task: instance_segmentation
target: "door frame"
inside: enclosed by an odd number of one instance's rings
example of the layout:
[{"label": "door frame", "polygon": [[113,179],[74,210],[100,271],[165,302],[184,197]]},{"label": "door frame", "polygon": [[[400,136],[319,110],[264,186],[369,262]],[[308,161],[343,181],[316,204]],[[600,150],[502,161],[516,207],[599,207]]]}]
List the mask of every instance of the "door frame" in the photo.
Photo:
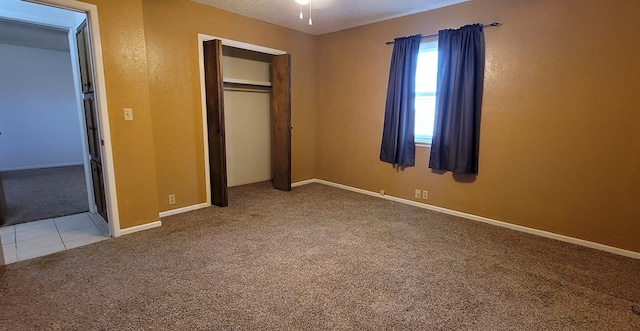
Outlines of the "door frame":
[{"label": "door frame", "polygon": [[[111,141],[110,128],[103,60],[98,15],[98,9],[96,5],[73,0],[25,0],[25,1],[74,11],[83,12],[87,15],[87,23],[89,27],[91,42],[90,48],[92,54],[96,100],[99,116],[98,121],[103,142],[102,149],[103,172],[105,183],[105,191],[108,213],[110,217],[108,223],[112,237],[117,237],[123,234],[120,229],[114,167],[112,146]],[[77,52],[77,48],[71,49],[70,52]],[[71,65],[77,67],[77,63]]]},{"label": "door frame", "polygon": [[204,53],[203,42],[214,40],[214,39],[221,40],[223,46],[227,46],[274,55],[284,55],[288,52],[280,50],[252,44],[233,40],[199,33],[198,38],[199,74],[200,72],[200,88],[202,116],[203,144],[205,182],[206,202],[202,206],[198,205],[197,207],[206,207],[211,205],[211,192],[210,173],[208,129],[207,122],[207,108],[206,93],[205,76]]}]

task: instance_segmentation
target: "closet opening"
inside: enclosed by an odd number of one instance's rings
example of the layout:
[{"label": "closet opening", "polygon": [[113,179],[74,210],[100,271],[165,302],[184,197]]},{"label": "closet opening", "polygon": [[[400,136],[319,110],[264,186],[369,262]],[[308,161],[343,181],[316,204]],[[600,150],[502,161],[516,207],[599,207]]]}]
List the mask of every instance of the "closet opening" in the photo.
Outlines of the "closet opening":
[{"label": "closet opening", "polygon": [[291,190],[291,122],[290,79],[290,55],[283,52],[242,43],[201,36],[202,40],[204,97],[205,141],[205,152],[208,156],[205,171],[208,171],[208,195],[212,204],[223,207],[228,205],[227,188],[235,186],[270,180],[274,188],[287,191]]}]

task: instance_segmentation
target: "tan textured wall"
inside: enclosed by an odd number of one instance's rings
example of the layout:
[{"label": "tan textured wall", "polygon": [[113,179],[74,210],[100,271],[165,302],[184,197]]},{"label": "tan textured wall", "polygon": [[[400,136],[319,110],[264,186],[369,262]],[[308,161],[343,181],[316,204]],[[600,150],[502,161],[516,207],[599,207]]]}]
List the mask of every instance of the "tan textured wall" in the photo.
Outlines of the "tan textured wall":
[{"label": "tan textured wall", "polygon": [[[206,198],[203,150],[200,87],[200,79],[198,65],[197,34],[201,33],[287,51],[292,54],[292,124],[294,128],[292,135],[292,178],[293,182],[315,177],[315,114],[316,68],[315,51],[316,37],[185,0],[143,0],[145,30],[146,34],[150,93],[156,149],[155,154],[158,182],[157,200],[162,211],[204,202]],[[169,206],[167,199],[168,194],[176,194],[177,204]]]},{"label": "tan textured wall", "polygon": [[[158,211],[155,161],[147,71],[147,62],[143,21],[142,4],[140,0],[89,0],[85,2],[97,4],[99,17],[111,135],[120,221],[120,228],[126,228],[151,222],[158,220]],[[133,108],[134,121],[123,121],[123,108]]]},{"label": "tan textured wall", "polygon": [[[475,0],[450,7],[322,36],[318,40],[317,174],[319,178],[376,192],[384,188],[388,194],[412,200],[415,187],[430,191],[428,203],[438,206],[640,252],[640,121],[640,61],[640,31],[637,27],[640,6],[636,0],[600,1],[565,0]],[[435,174],[428,169],[428,148],[418,148],[416,167],[401,172],[378,160],[389,64],[392,47],[383,43],[396,37],[420,33],[430,34],[442,28],[451,28],[475,22],[487,22],[502,21],[505,26],[485,30],[487,50],[484,102],[482,118],[479,175],[475,178],[454,178],[451,173]]]}]

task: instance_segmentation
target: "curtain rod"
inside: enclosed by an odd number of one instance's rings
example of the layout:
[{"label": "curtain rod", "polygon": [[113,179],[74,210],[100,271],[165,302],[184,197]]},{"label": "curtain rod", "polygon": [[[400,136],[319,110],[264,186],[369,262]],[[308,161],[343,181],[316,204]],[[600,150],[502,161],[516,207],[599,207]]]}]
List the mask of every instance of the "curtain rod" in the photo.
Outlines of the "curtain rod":
[{"label": "curtain rod", "polygon": [[[492,23],[483,25],[483,28],[492,27],[498,27],[502,25],[502,23],[498,22],[494,22]],[[423,40],[425,38],[437,37],[438,36],[437,32],[436,34],[433,34],[422,36]],[[393,44],[396,42],[392,41],[389,41],[384,43],[387,45]]]}]

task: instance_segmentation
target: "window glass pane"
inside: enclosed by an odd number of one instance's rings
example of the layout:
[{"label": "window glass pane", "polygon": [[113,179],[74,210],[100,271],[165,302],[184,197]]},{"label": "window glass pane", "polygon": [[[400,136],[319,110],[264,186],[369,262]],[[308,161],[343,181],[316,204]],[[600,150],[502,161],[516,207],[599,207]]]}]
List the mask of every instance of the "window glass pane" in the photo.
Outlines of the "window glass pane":
[{"label": "window glass pane", "polygon": [[435,98],[437,83],[437,68],[438,64],[437,45],[437,41],[423,42],[421,45],[418,61],[416,77],[415,122],[414,137],[416,142],[430,144],[434,128],[435,112]]},{"label": "window glass pane", "polygon": [[436,92],[437,70],[437,63],[438,59],[436,50],[432,50],[430,51],[420,52],[418,58],[417,70],[416,79],[416,92]]},{"label": "window glass pane", "polygon": [[434,125],[435,109],[435,96],[420,96],[416,98],[415,129],[414,134],[417,136],[426,136],[431,137],[433,132]]}]

